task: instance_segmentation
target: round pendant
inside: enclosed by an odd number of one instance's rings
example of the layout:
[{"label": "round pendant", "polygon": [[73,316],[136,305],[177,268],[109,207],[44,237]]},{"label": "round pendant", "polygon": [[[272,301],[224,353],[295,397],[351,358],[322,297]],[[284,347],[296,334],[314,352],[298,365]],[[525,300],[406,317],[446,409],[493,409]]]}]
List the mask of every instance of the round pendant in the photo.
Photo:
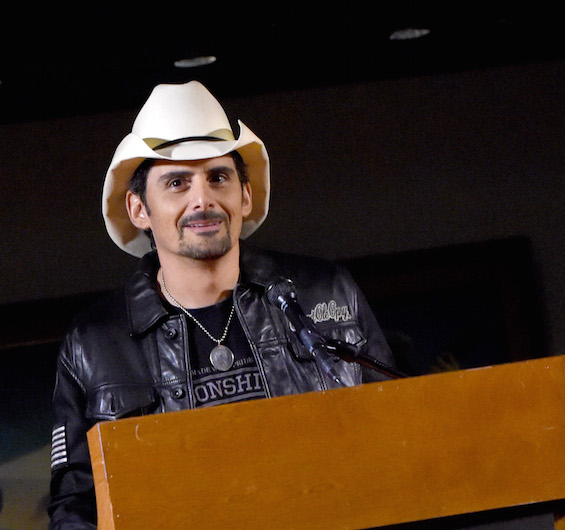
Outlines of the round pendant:
[{"label": "round pendant", "polygon": [[217,370],[221,371],[225,371],[229,370],[232,366],[234,361],[234,355],[232,351],[227,347],[222,345],[217,345],[211,350],[209,358],[212,364]]}]

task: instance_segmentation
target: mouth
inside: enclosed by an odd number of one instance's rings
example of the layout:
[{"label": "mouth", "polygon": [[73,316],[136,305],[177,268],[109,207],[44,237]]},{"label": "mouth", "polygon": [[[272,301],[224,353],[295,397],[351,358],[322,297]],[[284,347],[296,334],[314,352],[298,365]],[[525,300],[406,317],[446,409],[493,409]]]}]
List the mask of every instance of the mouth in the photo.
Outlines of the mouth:
[{"label": "mouth", "polygon": [[187,229],[194,233],[213,234],[219,230],[224,220],[223,217],[216,214],[211,215],[207,214],[201,214],[198,216],[192,216],[189,218],[181,220],[180,226],[181,230]]},{"label": "mouth", "polygon": [[206,222],[195,222],[186,224],[185,227],[190,228],[198,229],[205,228],[210,228],[215,227],[220,225],[222,223],[219,221],[210,221]]},{"label": "mouth", "polygon": [[214,233],[218,231],[221,223],[219,222],[200,222],[198,223],[192,223],[188,224],[183,227],[192,231],[196,233],[204,233],[208,234],[210,233]]}]

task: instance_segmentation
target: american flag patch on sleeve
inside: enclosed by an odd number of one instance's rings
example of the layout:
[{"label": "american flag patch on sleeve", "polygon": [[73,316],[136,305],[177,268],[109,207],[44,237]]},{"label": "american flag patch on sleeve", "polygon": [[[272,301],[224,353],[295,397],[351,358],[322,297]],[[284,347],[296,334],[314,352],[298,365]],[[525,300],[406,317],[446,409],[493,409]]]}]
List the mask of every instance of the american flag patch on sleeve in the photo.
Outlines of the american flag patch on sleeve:
[{"label": "american flag patch on sleeve", "polygon": [[51,463],[51,469],[65,465],[68,463],[67,450],[66,425],[64,424],[54,427],[52,434],[52,440]]}]

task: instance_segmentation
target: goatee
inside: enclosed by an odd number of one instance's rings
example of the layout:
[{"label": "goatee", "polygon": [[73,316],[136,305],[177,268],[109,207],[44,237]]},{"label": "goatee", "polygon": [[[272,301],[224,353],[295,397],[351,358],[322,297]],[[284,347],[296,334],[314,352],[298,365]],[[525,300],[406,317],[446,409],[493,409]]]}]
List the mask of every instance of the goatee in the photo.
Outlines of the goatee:
[{"label": "goatee", "polygon": [[[178,224],[179,228],[179,233],[180,251],[183,256],[198,260],[210,260],[217,259],[227,254],[232,247],[232,243],[230,235],[230,224],[227,215],[215,212],[200,212],[180,219]],[[218,231],[204,232],[198,234],[199,241],[195,242],[186,241],[184,227],[187,225],[204,221],[217,221],[225,224],[226,233],[222,236],[218,236]]]}]

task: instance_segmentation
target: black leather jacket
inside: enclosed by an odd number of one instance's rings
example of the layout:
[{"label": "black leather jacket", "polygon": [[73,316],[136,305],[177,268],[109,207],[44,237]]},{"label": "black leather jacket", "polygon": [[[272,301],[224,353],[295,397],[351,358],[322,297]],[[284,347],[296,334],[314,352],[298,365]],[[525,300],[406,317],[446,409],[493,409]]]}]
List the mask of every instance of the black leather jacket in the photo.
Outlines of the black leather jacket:
[{"label": "black leather jacket", "polygon": [[[83,521],[95,522],[96,517],[94,495],[86,433],[96,422],[129,416],[174,411],[192,408],[193,398],[186,343],[186,323],[183,316],[169,313],[163,304],[155,282],[158,263],[155,254],[147,254],[123,290],[96,305],[78,317],[63,343],[59,357],[54,402],[55,419],[50,512],[53,528],[89,528]],[[299,360],[307,353],[289,328],[283,313],[266,302],[265,289],[276,277],[290,278],[296,286],[301,307],[313,318],[319,331],[327,336],[354,344],[384,364],[394,366],[391,354],[380,329],[363,296],[347,272],[332,264],[312,258],[301,258],[261,251],[242,245],[240,281],[233,294],[235,308],[256,360],[268,397],[323,390],[341,386],[328,375],[328,369],[338,376],[345,386],[386,379],[377,372],[333,358],[318,356],[313,360]]]}]

